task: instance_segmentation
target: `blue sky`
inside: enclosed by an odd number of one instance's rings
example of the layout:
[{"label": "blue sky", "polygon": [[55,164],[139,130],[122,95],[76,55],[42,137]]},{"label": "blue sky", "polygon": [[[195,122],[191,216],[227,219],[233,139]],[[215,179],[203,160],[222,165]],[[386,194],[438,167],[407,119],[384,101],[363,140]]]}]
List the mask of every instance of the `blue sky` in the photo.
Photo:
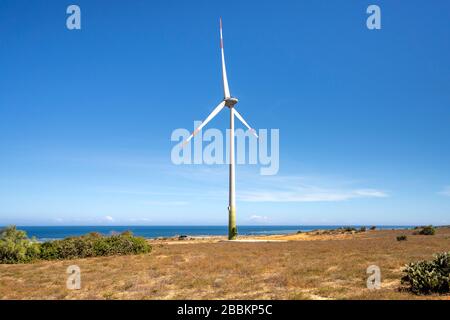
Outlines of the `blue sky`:
[{"label": "blue sky", "polygon": [[[258,164],[237,166],[237,224],[450,224],[450,3],[444,0],[428,1],[221,1],[19,1],[1,0],[0,5],[0,224],[39,225],[144,224],[227,224],[228,167],[224,165],[173,165],[170,158],[172,131],[177,128],[192,129],[193,121],[204,119],[222,97],[218,21],[223,16],[228,76],[232,93],[240,99],[238,109],[254,127],[280,130],[280,170],[276,176],[260,176]],[[66,7],[73,3],[81,7],[82,30],[69,31],[66,27]],[[366,9],[370,3],[380,5],[382,14],[382,30],[366,29]],[[224,130],[228,125],[228,117],[225,111],[208,126]]]}]

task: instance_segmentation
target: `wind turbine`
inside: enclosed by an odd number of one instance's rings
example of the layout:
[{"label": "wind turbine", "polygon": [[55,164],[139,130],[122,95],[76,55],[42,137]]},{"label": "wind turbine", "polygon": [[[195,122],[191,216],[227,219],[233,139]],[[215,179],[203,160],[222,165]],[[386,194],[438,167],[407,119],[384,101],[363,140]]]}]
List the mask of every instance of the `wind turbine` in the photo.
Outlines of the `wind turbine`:
[{"label": "wind turbine", "polygon": [[184,146],[225,107],[228,107],[230,111],[230,149],[229,156],[230,154],[229,175],[229,202],[228,211],[229,215],[228,238],[230,240],[235,240],[237,235],[236,220],[235,182],[235,149],[234,118],[235,116],[258,138],[255,130],[251,128],[241,115],[236,109],[235,106],[239,100],[235,97],[231,96],[229,88],[225,63],[222,26],[222,20],[220,17],[220,43],[222,67],[222,74],[224,97],[223,99],[209,115],[193,132],[184,143]]}]

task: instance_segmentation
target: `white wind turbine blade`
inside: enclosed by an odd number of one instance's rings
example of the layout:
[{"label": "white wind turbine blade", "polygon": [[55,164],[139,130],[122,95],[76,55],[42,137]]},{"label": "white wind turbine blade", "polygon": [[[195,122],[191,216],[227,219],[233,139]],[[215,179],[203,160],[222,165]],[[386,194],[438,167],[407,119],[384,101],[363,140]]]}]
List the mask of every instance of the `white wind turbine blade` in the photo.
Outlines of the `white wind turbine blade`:
[{"label": "white wind turbine blade", "polygon": [[224,48],[223,41],[222,24],[222,20],[220,17],[220,45],[221,49],[222,67],[223,86],[224,92],[224,97],[225,99],[231,97],[229,88],[227,76],[225,63]]},{"label": "white wind turbine blade", "polygon": [[210,121],[223,109],[225,105],[225,101],[222,101],[210,114],[200,125],[200,126],[195,129],[194,131],[184,143],[183,146],[189,142],[206,124]]},{"label": "white wind turbine blade", "polygon": [[250,130],[252,134],[254,134],[258,139],[258,136],[255,130],[248,125],[248,124],[241,115],[236,109],[237,108],[233,108],[234,113],[237,118]]}]

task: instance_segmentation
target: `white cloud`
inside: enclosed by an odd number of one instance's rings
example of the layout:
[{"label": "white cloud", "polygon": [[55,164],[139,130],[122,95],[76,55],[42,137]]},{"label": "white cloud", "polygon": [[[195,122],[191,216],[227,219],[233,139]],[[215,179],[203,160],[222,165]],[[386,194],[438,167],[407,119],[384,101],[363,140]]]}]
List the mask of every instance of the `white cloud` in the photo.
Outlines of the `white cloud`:
[{"label": "white cloud", "polygon": [[352,183],[341,183],[332,182],[320,183],[329,185],[334,183],[334,187],[326,187],[318,186],[314,184],[308,183],[307,179],[296,177],[278,177],[271,180],[255,189],[243,191],[238,194],[240,200],[250,202],[331,202],[344,201],[359,198],[384,198],[389,196],[385,191],[371,188],[351,188]]},{"label": "white cloud", "polygon": [[269,220],[269,218],[267,216],[253,215],[251,216],[250,216],[248,220],[253,222],[257,222],[259,223],[264,222],[268,222]]},{"label": "white cloud", "polygon": [[[253,202],[335,202],[361,198],[385,198],[390,196],[386,191],[363,185],[363,181],[355,180],[349,180],[339,176],[326,177],[322,176],[304,176],[288,175],[262,176],[244,171],[239,173],[240,181],[237,196],[240,201]],[[149,197],[141,202],[147,205],[162,206],[188,206],[192,199],[222,199],[227,197],[226,168],[218,167],[213,172],[210,168],[204,169],[200,168],[195,170],[187,168],[189,180],[196,181],[195,187],[184,188],[173,187],[163,192],[159,190],[152,190],[100,188],[101,192],[135,195]]]},{"label": "white cloud", "polygon": [[103,219],[104,220],[108,222],[113,222],[114,220],[114,218],[110,216],[106,215],[108,216],[104,216]]},{"label": "white cloud", "polygon": [[445,196],[450,197],[450,186],[445,186],[447,187],[443,187],[445,188],[437,194],[439,194]]},{"label": "white cloud", "polygon": [[145,201],[145,205],[164,206],[184,206],[188,204],[188,202],[186,201],[171,201],[167,200],[169,201]]},{"label": "white cloud", "polygon": [[358,198],[383,198],[388,196],[385,192],[378,190],[372,190],[369,192],[366,190],[360,190],[338,191],[332,190],[312,191],[305,191],[303,192],[275,191],[276,192],[262,192],[258,191],[252,192],[243,192],[240,197],[240,200],[250,202],[324,202],[343,201]]}]

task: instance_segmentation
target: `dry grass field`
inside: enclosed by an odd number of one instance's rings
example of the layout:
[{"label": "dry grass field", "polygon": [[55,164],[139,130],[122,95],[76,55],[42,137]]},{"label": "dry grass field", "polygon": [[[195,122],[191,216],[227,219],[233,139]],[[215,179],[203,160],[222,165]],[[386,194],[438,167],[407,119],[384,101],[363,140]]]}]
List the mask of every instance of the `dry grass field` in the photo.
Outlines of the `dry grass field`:
[{"label": "dry grass field", "polygon": [[[433,253],[450,251],[450,228],[439,228],[435,236],[412,235],[412,230],[369,231],[362,233],[343,235],[318,235],[306,234],[266,237],[265,239],[290,240],[286,242],[238,243],[222,242],[217,239],[174,241],[153,241],[153,251],[148,255],[107,257],[51,262],[46,261],[22,265],[0,265],[0,299],[7,299],[446,299],[450,296],[417,296],[406,291],[399,290],[402,266],[411,261],[432,258]],[[74,263],[81,268],[81,290],[66,290],[66,268]],[[367,267],[374,264],[381,268],[383,287],[379,290],[366,289]],[[398,242],[395,237],[405,233],[409,240]]]}]

